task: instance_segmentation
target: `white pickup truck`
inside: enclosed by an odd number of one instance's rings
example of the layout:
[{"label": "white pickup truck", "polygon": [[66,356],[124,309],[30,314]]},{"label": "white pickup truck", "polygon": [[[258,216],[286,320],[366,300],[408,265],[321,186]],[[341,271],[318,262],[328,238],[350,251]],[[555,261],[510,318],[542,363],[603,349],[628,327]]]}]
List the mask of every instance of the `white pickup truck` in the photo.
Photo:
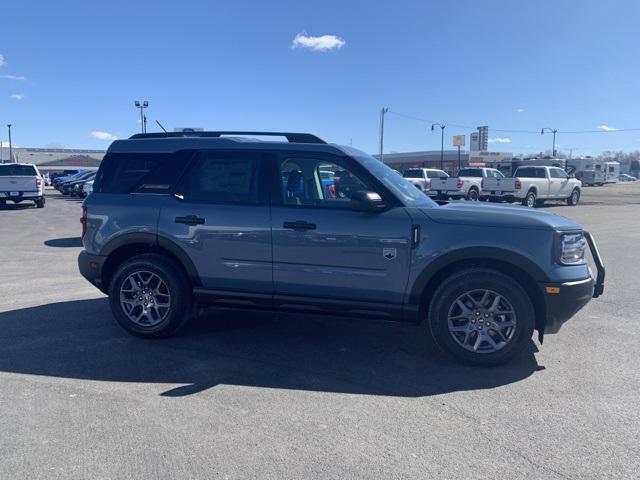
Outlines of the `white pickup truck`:
[{"label": "white pickup truck", "polygon": [[515,171],[513,178],[489,179],[485,181],[484,189],[490,197],[501,198],[508,201],[520,201],[524,205],[532,208],[541,204],[546,200],[566,200],[568,204],[573,206],[577,204],[580,198],[582,183],[575,178],[570,176],[562,169],[558,167],[542,166],[521,166]]},{"label": "white pickup truck", "polygon": [[445,179],[450,178],[448,174],[442,170],[438,169],[420,168],[411,168],[403,171],[403,177],[409,181],[420,190],[426,193],[429,191],[433,179]]},{"label": "white pickup truck", "polygon": [[43,208],[45,204],[44,185],[45,183],[36,166],[31,164],[10,163],[8,164],[0,164],[0,205],[5,205],[7,201],[11,201],[15,203],[19,203],[25,200],[33,201],[38,208]]},{"label": "white pickup truck", "polygon": [[449,198],[456,199],[463,198],[474,201],[481,199],[488,198],[489,194],[484,190],[484,184],[487,179],[500,179],[505,177],[500,171],[490,168],[461,168],[457,177],[452,177],[445,179],[432,179],[431,186],[428,195],[443,199]]}]

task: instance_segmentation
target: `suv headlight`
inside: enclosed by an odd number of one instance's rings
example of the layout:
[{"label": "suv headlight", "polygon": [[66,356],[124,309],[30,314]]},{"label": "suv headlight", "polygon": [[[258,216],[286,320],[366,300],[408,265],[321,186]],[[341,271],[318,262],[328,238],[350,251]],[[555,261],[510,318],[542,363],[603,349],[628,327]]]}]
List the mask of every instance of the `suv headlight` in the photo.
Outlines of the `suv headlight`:
[{"label": "suv headlight", "polygon": [[566,265],[580,264],[584,262],[585,254],[587,243],[583,232],[573,232],[571,233],[560,233],[558,241],[557,256],[559,263]]}]

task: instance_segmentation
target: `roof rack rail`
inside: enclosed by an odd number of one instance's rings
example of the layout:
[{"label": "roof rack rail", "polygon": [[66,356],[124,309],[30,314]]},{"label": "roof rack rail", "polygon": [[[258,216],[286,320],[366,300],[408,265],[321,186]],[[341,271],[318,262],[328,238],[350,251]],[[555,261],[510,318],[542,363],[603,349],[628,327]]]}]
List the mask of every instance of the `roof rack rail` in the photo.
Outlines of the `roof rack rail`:
[{"label": "roof rack rail", "polygon": [[304,143],[325,144],[328,143],[315,135],[307,133],[275,132],[238,131],[237,131],[183,131],[179,132],[161,132],[133,134],[129,139],[154,138],[169,138],[192,137],[206,137],[206,138],[226,136],[241,135],[276,136],[286,137],[289,143]]}]

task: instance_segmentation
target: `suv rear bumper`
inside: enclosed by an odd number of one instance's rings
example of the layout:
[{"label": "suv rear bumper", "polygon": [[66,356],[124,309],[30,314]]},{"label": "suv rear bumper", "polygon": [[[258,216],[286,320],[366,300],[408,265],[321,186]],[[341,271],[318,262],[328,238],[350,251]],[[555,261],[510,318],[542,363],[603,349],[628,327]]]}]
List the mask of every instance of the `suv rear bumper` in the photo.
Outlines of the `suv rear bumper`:
[{"label": "suv rear bumper", "polygon": [[106,257],[104,256],[90,254],[83,250],[80,253],[78,257],[78,264],[80,272],[84,278],[100,290],[106,293],[107,286],[102,286],[102,270]]}]

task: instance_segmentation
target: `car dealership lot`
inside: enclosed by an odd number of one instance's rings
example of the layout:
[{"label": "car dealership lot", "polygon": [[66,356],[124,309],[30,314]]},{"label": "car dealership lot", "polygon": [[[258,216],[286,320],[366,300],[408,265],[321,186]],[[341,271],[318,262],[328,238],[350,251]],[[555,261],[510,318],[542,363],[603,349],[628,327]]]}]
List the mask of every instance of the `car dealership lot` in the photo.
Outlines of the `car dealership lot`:
[{"label": "car dealership lot", "polygon": [[80,201],[51,193],[46,208],[37,210],[28,204],[0,208],[0,420],[4,428],[0,441],[0,478],[299,478],[303,477],[354,478],[462,477],[467,478],[635,478],[638,461],[640,367],[636,361],[640,340],[636,327],[640,302],[637,290],[640,182],[583,189],[582,205],[571,207],[550,204],[547,211],[568,216],[584,224],[596,237],[607,267],[606,295],[591,302],[538,352],[533,341],[530,353],[504,368],[482,369],[459,366],[425,350],[415,327],[389,323],[307,316],[222,312],[207,314],[177,338],[147,342],[127,335],[112,319],[105,297],[79,275],[75,261],[80,248]]}]

